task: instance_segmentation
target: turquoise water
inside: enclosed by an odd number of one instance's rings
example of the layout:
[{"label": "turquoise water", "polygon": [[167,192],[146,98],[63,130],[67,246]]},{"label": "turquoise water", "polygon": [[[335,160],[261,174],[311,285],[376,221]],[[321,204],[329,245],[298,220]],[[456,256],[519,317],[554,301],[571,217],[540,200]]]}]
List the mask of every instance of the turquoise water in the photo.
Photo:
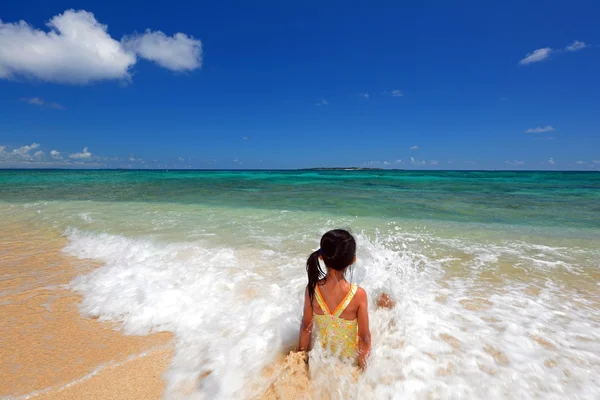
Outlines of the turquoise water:
[{"label": "turquoise water", "polygon": [[[347,277],[365,288],[369,297],[373,352],[368,370],[354,383],[316,349],[311,355],[311,398],[317,399],[337,388],[333,399],[462,398],[527,399],[600,398],[600,173],[563,172],[286,171],[5,171],[0,171],[0,215],[5,233],[15,229],[40,229],[68,238],[64,252],[81,260],[93,260],[104,265],[75,279],[69,286],[82,295],[81,314],[119,323],[126,334],[173,331],[176,350],[168,371],[166,398],[246,399],[261,394],[274,380],[260,372],[296,345],[306,279],[305,262],[325,231],[336,227],[351,228],[358,242],[357,260]],[[391,310],[377,310],[373,299],[384,291],[397,303]]]},{"label": "turquoise water", "polygon": [[313,211],[337,215],[383,217],[563,227],[600,228],[600,172],[452,172],[390,171],[104,171],[0,171],[0,201],[11,202],[50,201],[155,202],[209,205],[297,211]]}]

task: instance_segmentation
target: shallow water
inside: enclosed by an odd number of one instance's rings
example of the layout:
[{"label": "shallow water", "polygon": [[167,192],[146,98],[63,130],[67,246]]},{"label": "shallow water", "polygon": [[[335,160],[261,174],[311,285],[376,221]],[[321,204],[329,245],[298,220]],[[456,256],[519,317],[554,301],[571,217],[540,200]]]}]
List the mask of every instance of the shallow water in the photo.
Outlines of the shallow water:
[{"label": "shallow water", "polygon": [[[311,384],[302,395],[321,399],[327,392],[331,398],[599,398],[600,392],[600,173],[410,172],[284,172],[2,171],[0,175],[0,213],[5,221],[25,222],[33,229],[48,228],[69,238],[64,252],[86,260],[103,262],[104,266],[74,279],[70,288],[82,294],[81,313],[120,323],[125,333],[138,334],[165,330],[175,333],[176,351],[167,374],[167,398],[247,398],[264,396],[272,385],[279,361],[296,344],[305,278],[304,262],[324,231],[336,227],[350,228],[358,238],[358,260],[349,277],[365,288],[372,299],[382,292],[390,293],[397,303],[393,310],[371,310],[373,352],[369,369],[355,380],[316,353],[311,360]],[[332,390],[332,379],[340,384]]]}]

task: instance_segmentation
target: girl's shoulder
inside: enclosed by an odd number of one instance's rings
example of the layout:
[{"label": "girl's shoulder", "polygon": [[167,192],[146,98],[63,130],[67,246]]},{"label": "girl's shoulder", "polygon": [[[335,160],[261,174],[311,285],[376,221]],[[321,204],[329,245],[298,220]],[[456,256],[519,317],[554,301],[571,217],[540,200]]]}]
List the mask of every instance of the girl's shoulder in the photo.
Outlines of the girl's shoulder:
[{"label": "girl's shoulder", "polygon": [[366,304],[367,302],[367,294],[365,290],[357,284],[354,285],[356,285],[356,289],[353,300],[354,301],[359,304]]}]

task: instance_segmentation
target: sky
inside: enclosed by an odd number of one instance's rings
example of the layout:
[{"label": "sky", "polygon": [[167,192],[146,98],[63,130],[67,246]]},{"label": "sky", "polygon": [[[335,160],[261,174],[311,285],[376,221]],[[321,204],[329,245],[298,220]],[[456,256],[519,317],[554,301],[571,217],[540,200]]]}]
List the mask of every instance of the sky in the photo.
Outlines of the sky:
[{"label": "sky", "polygon": [[329,2],[233,1],[175,3],[139,1],[57,1],[6,2],[0,9],[0,168],[144,168],[277,169],[319,167],[358,167],[416,169],[600,170],[600,3],[596,1],[421,1]]}]

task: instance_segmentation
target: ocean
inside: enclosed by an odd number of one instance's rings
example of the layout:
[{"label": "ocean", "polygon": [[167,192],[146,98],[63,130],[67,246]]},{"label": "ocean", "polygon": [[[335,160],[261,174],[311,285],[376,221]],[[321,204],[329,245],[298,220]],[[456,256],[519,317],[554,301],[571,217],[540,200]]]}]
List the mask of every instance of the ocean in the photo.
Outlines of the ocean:
[{"label": "ocean", "polygon": [[[368,370],[351,380],[338,369],[318,366],[328,362],[317,355],[311,361],[311,385],[303,395],[314,398],[390,398],[600,399],[600,172],[387,171],[126,171],[4,170],[0,172],[0,213],[4,232],[17,225],[67,238],[61,252],[101,266],[83,271],[68,283],[69,289],[81,295],[80,314],[115,323],[127,335],[143,335],[164,330],[174,334],[175,352],[167,371],[165,398],[258,398],[273,379],[266,371],[296,346],[306,277],[305,262],[324,232],[335,227],[350,229],[358,241],[357,261],[347,278],[362,285],[369,295],[373,348]],[[374,299],[385,291],[397,302],[393,309],[376,309]]]}]

